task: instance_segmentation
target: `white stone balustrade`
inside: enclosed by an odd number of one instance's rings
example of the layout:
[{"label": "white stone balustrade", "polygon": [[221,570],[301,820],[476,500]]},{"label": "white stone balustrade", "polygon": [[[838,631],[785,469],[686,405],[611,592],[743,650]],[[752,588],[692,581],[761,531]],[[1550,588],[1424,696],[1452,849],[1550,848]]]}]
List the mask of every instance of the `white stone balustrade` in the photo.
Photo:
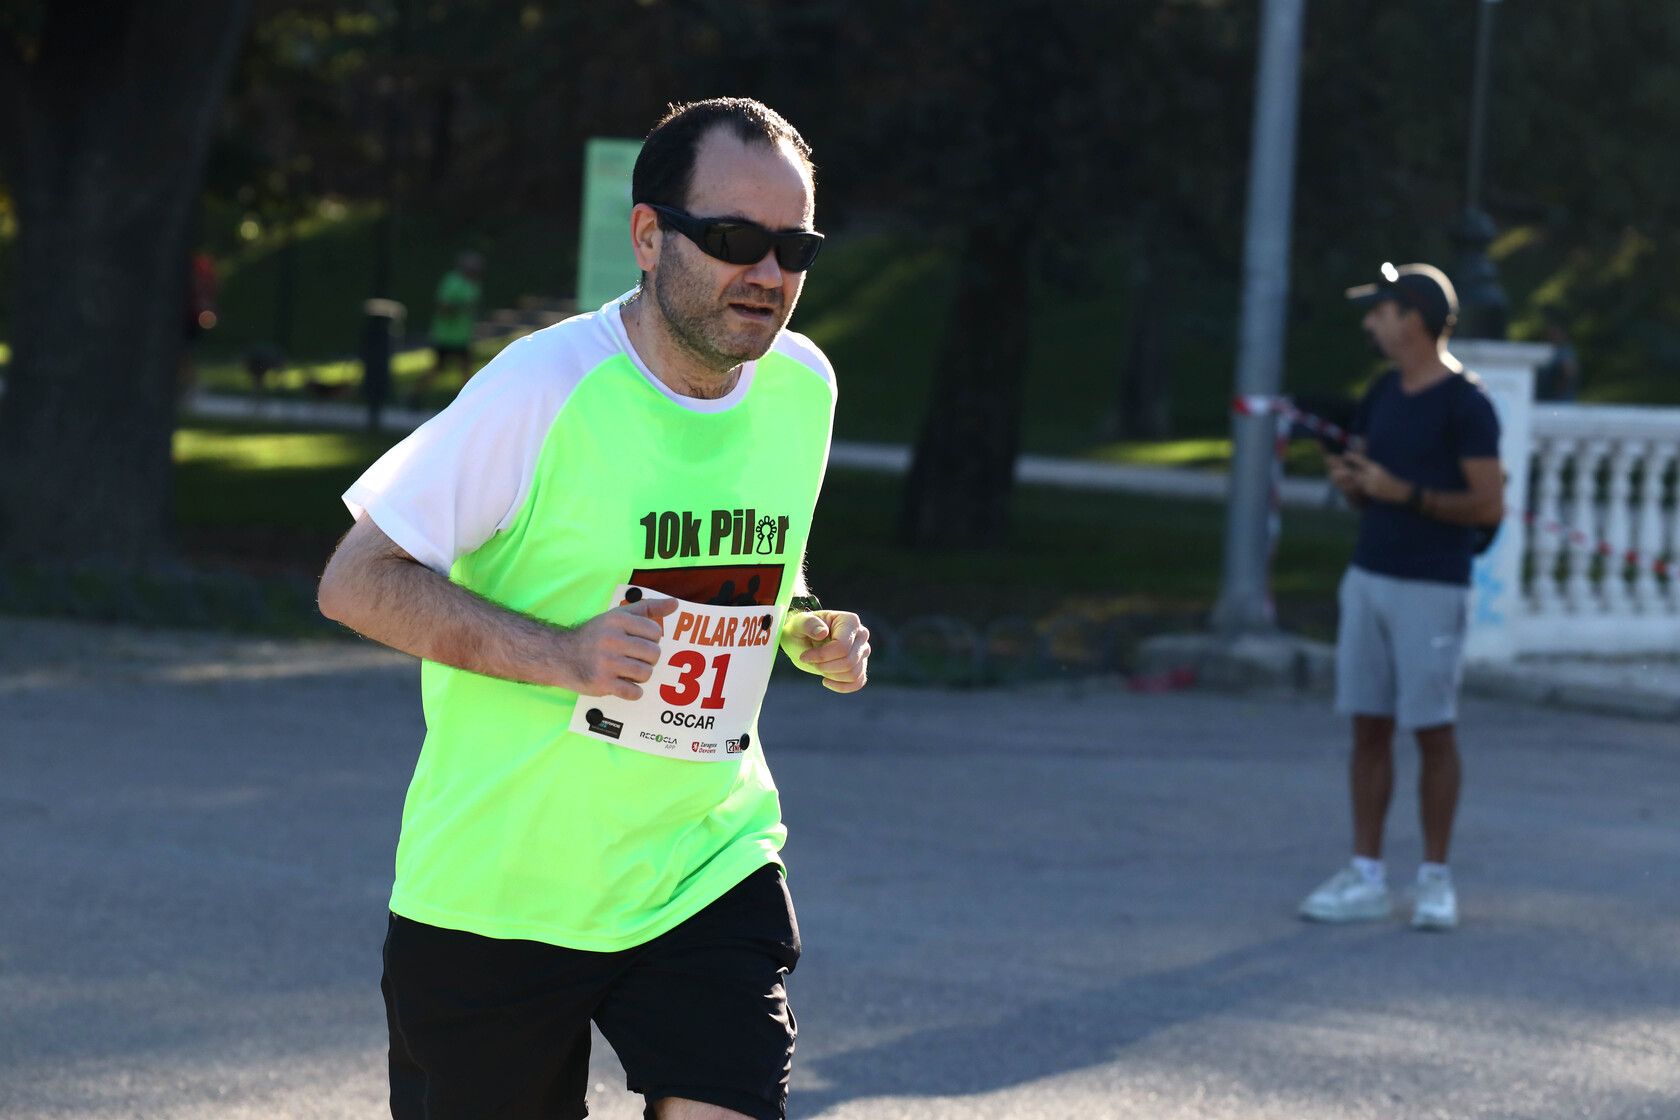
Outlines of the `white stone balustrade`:
[{"label": "white stone balustrade", "polygon": [[1680,458],[1680,408],[1554,404],[1535,404],[1532,414],[1530,491],[1532,515],[1526,527],[1522,611],[1512,622],[1516,653],[1680,654],[1680,583],[1672,566],[1659,572],[1659,563],[1675,565],[1680,532],[1676,471]]}]

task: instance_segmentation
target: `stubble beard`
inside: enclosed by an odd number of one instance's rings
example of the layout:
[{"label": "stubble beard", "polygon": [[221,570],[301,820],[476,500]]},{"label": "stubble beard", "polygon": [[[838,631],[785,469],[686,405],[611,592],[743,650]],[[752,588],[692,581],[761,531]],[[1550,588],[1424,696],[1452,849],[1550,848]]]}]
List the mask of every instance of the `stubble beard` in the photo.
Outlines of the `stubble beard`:
[{"label": "stubble beard", "polygon": [[[782,292],[741,285],[724,293],[721,301],[715,301],[704,278],[685,268],[676,254],[668,254],[652,277],[653,296],[677,344],[705,367],[722,374],[766,354],[789,317],[791,308],[784,304]],[[726,325],[731,300],[774,305],[777,314],[764,324],[764,330],[751,333],[730,331]]]}]

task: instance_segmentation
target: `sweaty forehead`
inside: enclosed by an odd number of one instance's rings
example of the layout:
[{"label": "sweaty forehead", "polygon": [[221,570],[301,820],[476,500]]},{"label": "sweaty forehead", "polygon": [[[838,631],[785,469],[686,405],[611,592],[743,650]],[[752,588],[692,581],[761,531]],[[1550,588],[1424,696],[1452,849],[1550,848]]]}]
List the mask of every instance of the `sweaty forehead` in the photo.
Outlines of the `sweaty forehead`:
[{"label": "sweaty forehead", "polygon": [[700,142],[687,202],[687,211],[699,216],[739,216],[773,229],[809,228],[814,215],[814,199],[811,179],[800,156],[786,143],[744,142],[722,127],[709,131]]}]

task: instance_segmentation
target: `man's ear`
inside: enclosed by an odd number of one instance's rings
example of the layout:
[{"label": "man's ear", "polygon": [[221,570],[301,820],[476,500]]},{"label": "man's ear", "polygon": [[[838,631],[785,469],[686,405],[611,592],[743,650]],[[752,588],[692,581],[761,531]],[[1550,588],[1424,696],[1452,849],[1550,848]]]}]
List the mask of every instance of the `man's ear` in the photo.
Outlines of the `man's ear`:
[{"label": "man's ear", "polygon": [[633,207],[630,218],[630,228],[632,245],[638,266],[643,273],[652,272],[658,265],[662,239],[657,213],[647,204],[638,204]]}]

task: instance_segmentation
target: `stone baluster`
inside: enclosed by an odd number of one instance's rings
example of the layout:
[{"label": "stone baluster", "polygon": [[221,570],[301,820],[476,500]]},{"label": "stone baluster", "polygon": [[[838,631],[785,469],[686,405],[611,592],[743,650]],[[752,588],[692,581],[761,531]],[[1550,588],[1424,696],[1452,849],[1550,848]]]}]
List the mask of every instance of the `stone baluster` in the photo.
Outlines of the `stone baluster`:
[{"label": "stone baluster", "polygon": [[1650,614],[1663,609],[1664,588],[1658,579],[1655,563],[1668,549],[1663,518],[1663,502],[1667,473],[1676,456],[1676,445],[1654,440],[1646,451],[1641,474],[1638,524],[1634,545],[1640,556],[1633,578],[1633,594],[1640,614]]},{"label": "stone baluster", "polygon": [[1632,481],[1634,472],[1646,456],[1649,446],[1642,440],[1617,440],[1609,455],[1609,470],[1603,536],[1610,548],[1601,561],[1600,597],[1610,613],[1624,615],[1637,613],[1628,576],[1627,554],[1634,548],[1634,527],[1632,503]]},{"label": "stone baluster", "polygon": [[1555,530],[1562,520],[1562,472],[1573,451],[1573,441],[1557,437],[1545,437],[1538,440],[1537,470],[1532,477],[1535,501],[1535,521],[1527,535],[1532,566],[1529,600],[1534,615],[1549,616],[1562,613],[1563,602],[1558,571],[1559,558],[1564,546],[1564,538]]},{"label": "stone baluster", "polygon": [[1596,502],[1598,468],[1608,449],[1608,440],[1592,438],[1579,441],[1573,463],[1573,481],[1568,524],[1570,532],[1567,538],[1567,575],[1565,585],[1565,597],[1573,614],[1591,614],[1600,611],[1603,605],[1593,580],[1594,548],[1599,535]]}]

